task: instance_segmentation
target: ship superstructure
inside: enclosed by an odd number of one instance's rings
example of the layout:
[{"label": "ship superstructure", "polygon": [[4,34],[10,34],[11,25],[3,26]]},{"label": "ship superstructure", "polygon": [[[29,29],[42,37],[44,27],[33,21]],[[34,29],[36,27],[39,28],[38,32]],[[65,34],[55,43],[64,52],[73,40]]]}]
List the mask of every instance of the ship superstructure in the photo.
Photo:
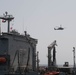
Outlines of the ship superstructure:
[{"label": "ship superstructure", "polygon": [[31,35],[27,34],[26,30],[25,33],[25,35],[20,35],[20,33],[19,33],[14,30],[13,30],[10,32],[9,28],[10,24],[9,26],[10,23],[9,22],[12,20],[9,19],[4,19],[6,18],[7,18],[7,13],[5,18],[5,15],[4,18],[2,18],[4,17],[0,18],[5,20],[8,21],[8,28],[8,32],[4,33],[3,32],[0,36],[0,75],[3,75],[8,74],[6,75],[11,74],[9,75],[13,74],[17,75],[15,74],[24,74],[28,71],[35,71],[36,69],[36,49],[37,39],[35,39],[29,36]]}]

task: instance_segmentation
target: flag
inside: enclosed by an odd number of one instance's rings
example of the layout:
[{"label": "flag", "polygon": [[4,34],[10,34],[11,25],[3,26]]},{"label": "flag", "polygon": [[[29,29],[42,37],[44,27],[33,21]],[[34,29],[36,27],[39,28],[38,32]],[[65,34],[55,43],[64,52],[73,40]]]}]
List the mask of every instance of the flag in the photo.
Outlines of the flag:
[{"label": "flag", "polygon": [[10,29],[12,30],[14,28],[11,27]]},{"label": "flag", "polygon": [[2,18],[2,22],[5,23],[7,21],[3,19]]}]

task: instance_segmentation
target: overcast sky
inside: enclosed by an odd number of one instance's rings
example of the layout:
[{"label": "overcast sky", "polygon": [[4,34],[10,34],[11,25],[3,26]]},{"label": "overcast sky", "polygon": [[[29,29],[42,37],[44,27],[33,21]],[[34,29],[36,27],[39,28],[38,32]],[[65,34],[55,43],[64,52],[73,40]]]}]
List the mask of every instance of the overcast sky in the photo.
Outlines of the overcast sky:
[{"label": "overcast sky", "polygon": [[[11,22],[11,28],[12,26],[14,30],[15,29],[21,33],[21,34],[26,30],[28,34],[30,34],[31,37],[38,39],[37,50],[38,52],[39,50],[39,54],[40,64],[47,64],[47,54],[48,49],[47,47],[55,40],[57,41],[56,52],[57,56],[56,61],[57,59],[57,64],[64,64],[65,61],[69,62],[69,64],[73,64],[73,47],[76,47],[76,0],[0,0],[0,15],[4,15],[2,14],[6,11],[10,14],[11,14],[15,17],[14,21]],[[3,24],[2,22],[1,25],[1,31],[3,32],[7,31],[7,23]],[[54,30],[54,27],[59,26],[60,26],[60,23],[65,29],[61,31]]]}]

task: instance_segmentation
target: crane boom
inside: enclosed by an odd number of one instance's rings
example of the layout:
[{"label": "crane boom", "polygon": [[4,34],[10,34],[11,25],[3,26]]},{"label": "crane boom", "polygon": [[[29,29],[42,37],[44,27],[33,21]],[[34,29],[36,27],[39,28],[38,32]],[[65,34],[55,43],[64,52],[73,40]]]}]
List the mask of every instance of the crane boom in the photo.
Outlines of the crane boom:
[{"label": "crane boom", "polygon": [[48,47],[48,48],[52,48],[56,45],[57,47],[56,40],[54,40]]}]

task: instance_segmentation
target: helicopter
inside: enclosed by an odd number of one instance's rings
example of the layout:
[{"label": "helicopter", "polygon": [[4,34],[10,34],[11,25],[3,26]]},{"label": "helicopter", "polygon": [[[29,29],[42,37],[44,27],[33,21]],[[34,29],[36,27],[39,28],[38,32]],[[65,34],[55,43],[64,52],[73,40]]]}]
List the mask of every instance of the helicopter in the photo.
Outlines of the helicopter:
[{"label": "helicopter", "polygon": [[53,29],[55,30],[64,30],[64,29],[60,24],[59,28],[58,26]]}]

